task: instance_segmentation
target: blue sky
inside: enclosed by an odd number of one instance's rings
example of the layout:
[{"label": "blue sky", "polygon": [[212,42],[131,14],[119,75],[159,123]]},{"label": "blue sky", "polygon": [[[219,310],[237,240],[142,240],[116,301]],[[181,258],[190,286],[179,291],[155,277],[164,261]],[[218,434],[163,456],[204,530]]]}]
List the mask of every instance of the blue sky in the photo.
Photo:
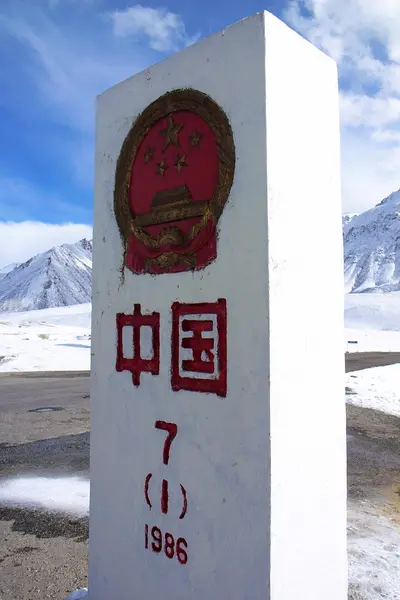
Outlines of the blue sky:
[{"label": "blue sky", "polygon": [[[0,156],[0,265],[21,260],[56,243],[73,241],[83,234],[91,235],[92,209],[94,106],[96,95],[110,86],[193,42],[255,12],[265,9],[275,14],[339,62],[341,97],[343,205],[344,212],[357,212],[368,208],[400,186],[400,123],[400,13],[396,0],[271,0],[170,0],[138,4],[117,0],[2,0],[0,10],[0,52],[2,56],[0,110],[1,149]],[[14,243],[17,230],[24,232],[24,240]]]}]

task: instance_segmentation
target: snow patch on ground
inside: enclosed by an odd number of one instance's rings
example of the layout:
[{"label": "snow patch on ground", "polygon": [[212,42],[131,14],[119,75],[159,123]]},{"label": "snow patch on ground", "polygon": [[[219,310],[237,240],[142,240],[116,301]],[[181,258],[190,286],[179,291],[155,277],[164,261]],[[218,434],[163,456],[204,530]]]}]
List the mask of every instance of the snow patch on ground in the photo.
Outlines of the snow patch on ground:
[{"label": "snow patch on ground", "polygon": [[89,510],[89,489],[90,485],[88,480],[80,477],[17,477],[8,479],[0,483],[0,505],[40,509],[44,510],[60,512],[78,517],[82,517],[87,515]]},{"label": "snow patch on ground", "polygon": [[349,388],[346,398],[347,402],[356,405],[381,411],[395,416],[400,417],[400,364],[396,364],[385,366],[372,368],[346,374],[346,387]]},{"label": "snow patch on ground", "polygon": [[91,336],[91,305],[88,303],[72,306],[17,313],[0,313],[0,372],[59,371],[78,371],[90,369]]},{"label": "snow patch on ground", "polygon": [[393,292],[384,294],[379,293],[371,294],[348,294],[344,296],[345,308],[344,316],[345,322],[345,352],[366,352],[370,351],[393,352],[400,352],[400,292]]},{"label": "snow patch on ground", "polygon": [[352,329],[345,329],[345,351],[353,353],[354,352],[400,352],[400,332],[392,331],[371,331]]},{"label": "snow patch on ground", "polygon": [[400,332],[400,292],[390,292],[392,293],[356,294],[346,294],[344,297],[345,309],[344,311],[346,328],[359,330],[374,331],[393,331]]},{"label": "snow patch on ground", "polygon": [[365,506],[361,509],[357,506],[348,506],[348,549],[349,571],[349,600],[400,600],[400,528],[390,520],[377,514],[373,509]]},{"label": "snow patch on ground", "polygon": [[76,591],[69,595],[65,600],[80,600],[86,598],[88,598],[88,592],[87,588],[83,588],[81,589]]}]

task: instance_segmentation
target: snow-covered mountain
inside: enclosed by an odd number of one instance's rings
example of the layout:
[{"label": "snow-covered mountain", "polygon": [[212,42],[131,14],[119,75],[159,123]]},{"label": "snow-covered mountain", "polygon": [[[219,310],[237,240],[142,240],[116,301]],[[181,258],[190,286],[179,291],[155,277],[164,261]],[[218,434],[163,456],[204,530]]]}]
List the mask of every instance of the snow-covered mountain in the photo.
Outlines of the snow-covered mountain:
[{"label": "snow-covered mountain", "polygon": [[376,207],[357,215],[353,215],[346,221],[344,220],[343,234],[344,244],[344,260],[345,292],[388,292],[400,290],[400,189],[383,200]]},{"label": "snow-covered mountain", "polygon": [[349,223],[354,217],[358,216],[358,213],[347,213],[343,215],[342,216],[342,227],[343,227]]},{"label": "snow-covered mountain", "polygon": [[6,266],[1,269],[0,270],[0,280],[7,274],[11,271],[16,267],[18,266],[18,263],[13,263],[11,264]]},{"label": "snow-covered mountain", "polygon": [[17,266],[0,278],[0,311],[23,311],[79,304],[91,301],[92,257],[92,242],[82,238],[79,242],[55,247],[30,259],[26,262]]}]

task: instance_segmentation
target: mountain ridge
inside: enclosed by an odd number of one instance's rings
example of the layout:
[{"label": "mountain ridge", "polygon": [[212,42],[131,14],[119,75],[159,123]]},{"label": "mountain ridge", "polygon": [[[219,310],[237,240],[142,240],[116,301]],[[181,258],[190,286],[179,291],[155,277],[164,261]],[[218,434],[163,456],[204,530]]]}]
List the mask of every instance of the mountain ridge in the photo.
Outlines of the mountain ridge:
[{"label": "mountain ridge", "polygon": [[386,197],[374,207],[362,213],[354,215],[345,222],[343,228],[345,293],[382,293],[400,290],[400,189]]},{"label": "mountain ridge", "polygon": [[0,269],[0,280],[5,277],[8,273],[18,266],[19,266],[19,263],[13,263],[8,265],[7,265]]},{"label": "mountain ridge", "polygon": [[73,244],[64,244],[50,249],[33,257],[27,261],[16,266],[0,278],[0,312],[17,312],[62,306],[67,306],[91,301],[92,259],[92,242],[84,238]]}]

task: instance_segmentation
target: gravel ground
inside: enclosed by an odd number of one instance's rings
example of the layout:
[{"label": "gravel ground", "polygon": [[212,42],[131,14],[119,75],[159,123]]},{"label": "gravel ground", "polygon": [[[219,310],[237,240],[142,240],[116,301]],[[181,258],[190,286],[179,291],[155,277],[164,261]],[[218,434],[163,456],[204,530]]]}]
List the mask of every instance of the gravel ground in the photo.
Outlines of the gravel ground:
[{"label": "gravel ground", "polygon": [[[16,475],[69,475],[89,476],[89,378],[35,379],[0,378],[0,478]],[[75,589],[87,586],[87,557],[88,519],[68,517],[61,514],[18,508],[0,507],[0,600],[61,600]],[[64,409],[53,412],[29,412],[37,408],[55,406]]]},{"label": "gravel ground", "polygon": [[367,500],[373,502],[391,512],[391,516],[398,521],[400,504],[400,419],[374,410],[351,405],[347,405],[347,430],[348,438],[347,445],[348,467],[348,500],[358,502]]},{"label": "gravel ground", "polygon": [[62,600],[73,590],[87,585],[87,537],[88,531],[86,519],[74,523],[58,517],[29,511],[5,510],[0,514],[0,537],[1,541],[0,556],[0,600],[43,600],[48,598],[54,600]]}]

